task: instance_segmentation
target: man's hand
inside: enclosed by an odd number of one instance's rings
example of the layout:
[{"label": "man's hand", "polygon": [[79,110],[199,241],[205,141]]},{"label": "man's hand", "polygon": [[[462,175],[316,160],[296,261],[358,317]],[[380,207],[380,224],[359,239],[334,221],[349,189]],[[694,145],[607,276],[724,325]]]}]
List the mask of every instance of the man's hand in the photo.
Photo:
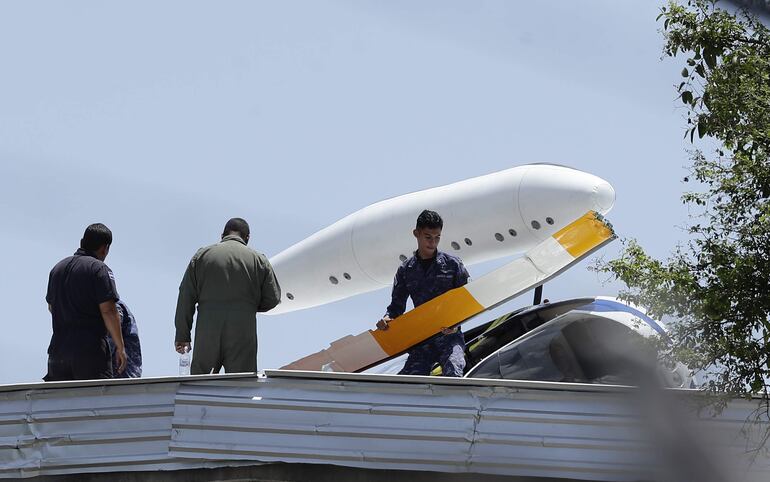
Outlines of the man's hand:
[{"label": "man's hand", "polygon": [[122,374],[127,367],[127,355],[125,350],[123,346],[119,347],[116,346],[115,355],[115,360],[117,368],[117,373]]},{"label": "man's hand", "polygon": [[459,330],[455,327],[456,328],[451,328],[441,327],[441,333],[444,335],[448,335],[456,333]]},{"label": "man's hand", "polygon": [[179,341],[175,342],[175,348],[176,352],[181,354],[186,352],[185,351],[185,347],[188,354],[191,350],[191,343],[189,342],[177,342]]},{"label": "man's hand", "polygon": [[377,329],[383,330],[384,331],[388,329],[389,327],[388,323],[393,320],[388,316],[390,315],[385,315],[382,319],[378,321],[376,325]]}]

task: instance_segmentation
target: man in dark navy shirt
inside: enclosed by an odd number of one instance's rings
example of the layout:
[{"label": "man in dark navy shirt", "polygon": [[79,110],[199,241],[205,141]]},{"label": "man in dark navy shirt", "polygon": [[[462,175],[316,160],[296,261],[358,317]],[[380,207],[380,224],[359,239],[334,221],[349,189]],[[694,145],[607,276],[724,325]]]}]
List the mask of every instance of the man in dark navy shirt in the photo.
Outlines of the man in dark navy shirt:
[{"label": "man in dark navy shirt", "polygon": [[[387,307],[386,314],[377,324],[378,329],[387,330],[389,321],[404,313],[409,296],[416,307],[452,289],[465,285],[469,277],[468,273],[460,259],[437,250],[444,222],[439,214],[433,211],[425,210],[417,217],[416,228],[413,232],[418,244],[418,250],[398,268],[394,281],[391,304]],[[409,350],[406,364],[398,374],[428,375],[435,363],[439,363],[445,376],[462,376],[465,364],[463,335],[459,328],[442,328],[441,332]]]},{"label": "man in dark navy shirt", "polygon": [[115,360],[118,374],[126,368],[126,356],[116,303],[119,299],[113,274],[104,262],[112,241],[112,233],[105,225],[98,223],[87,226],[79,248],[74,255],[60,261],[50,272],[46,300],[52,316],[53,333],[48,350],[48,373],[43,380],[52,381],[109,378],[113,377],[113,365],[105,336],[108,332],[116,344]]}]

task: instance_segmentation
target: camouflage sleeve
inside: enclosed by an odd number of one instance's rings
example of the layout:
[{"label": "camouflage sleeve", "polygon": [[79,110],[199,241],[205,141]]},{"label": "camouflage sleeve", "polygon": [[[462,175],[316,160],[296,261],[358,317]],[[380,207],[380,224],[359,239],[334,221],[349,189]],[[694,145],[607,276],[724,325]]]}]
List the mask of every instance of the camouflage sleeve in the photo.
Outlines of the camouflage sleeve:
[{"label": "camouflage sleeve", "polygon": [[405,269],[402,264],[398,269],[394,278],[391,302],[386,310],[386,314],[391,318],[395,318],[403,314],[406,308],[406,302],[409,295],[406,285]]},{"label": "camouflage sleeve", "polygon": [[258,312],[265,312],[271,310],[281,302],[281,289],[278,280],[275,275],[274,271],[268,259],[261,255],[257,258],[258,266],[260,270],[262,275],[261,280],[261,294]]},{"label": "camouflage sleeve", "polygon": [[[137,378],[141,377],[142,371],[142,363],[141,346],[138,333],[138,327],[134,315],[123,301],[119,301],[117,305],[121,323],[121,327],[127,358],[127,365],[125,370],[119,374],[113,374],[117,378]],[[110,346],[111,357],[114,357],[115,348],[114,343],[108,334],[107,338]]]},{"label": "camouflage sleeve", "polygon": [[455,288],[458,287],[463,286],[468,283],[469,278],[469,274],[463,263],[458,258],[458,265],[457,270],[455,276]]},{"label": "camouflage sleeve", "polygon": [[121,324],[123,332],[124,343],[127,355],[127,366],[124,372],[128,378],[136,378],[141,377],[142,369],[142,360],[141,347],[136,320],[133,314],[124,303],[120,303],[122,309],[120,310],[122,315]]}]

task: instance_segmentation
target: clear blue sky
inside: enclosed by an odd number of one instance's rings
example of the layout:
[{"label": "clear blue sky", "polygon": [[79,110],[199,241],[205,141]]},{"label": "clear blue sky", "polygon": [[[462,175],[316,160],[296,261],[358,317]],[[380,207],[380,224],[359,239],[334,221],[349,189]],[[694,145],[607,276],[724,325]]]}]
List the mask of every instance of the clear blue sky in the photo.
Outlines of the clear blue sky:
[{"label": "clear blue sky", "polygon": [[[252,247],[271,256],[353,211],[378,200],[531,162],[560,162],[606,178],[617,190],[617,202],[609,217],[621,236],[637,238],[653,255],[664,256],[679,239],[687,214],[679,200],[689,144],[683,140],[684,124],[674,89],[682,65],[662,58],[662,39],[655,21],[660,4],[648,1],[538,2],[479,1],[101,2],[14,1],[0,2],[0,251],[4,255],[0,280],[0,383],[35,381],[44,376],[51,325],[44,298],[49,268],[76,249],[84,227],[93,222],[105,222],[116,236],[107,262],[116,274],[120,294],[137,315],[147,376],[176,374],[173,317],[179,281],[190,257],[198,247],[216,242],[226,219],[238,215],[252,223]],[[389,291],[383,290],[308,311],[258,319],[260,369],[276,367],[321,348],[336,338],[372,327],[389,301]],[[617,293],[617,285],[604,285],[583,263],[545,287],[548,299]],[[528,294],[496,312],[511,310],[532,300]],[[497,264],[469,267],[475,277]],[[611,258],[618,244],[603,251]]]}]

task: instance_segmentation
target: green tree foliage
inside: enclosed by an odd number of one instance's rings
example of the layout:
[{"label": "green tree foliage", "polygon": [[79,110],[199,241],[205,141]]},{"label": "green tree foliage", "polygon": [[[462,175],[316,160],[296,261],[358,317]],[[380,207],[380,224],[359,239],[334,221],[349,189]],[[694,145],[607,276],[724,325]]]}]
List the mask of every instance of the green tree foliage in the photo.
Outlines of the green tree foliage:
[{"label": "green tree foliage", "polygon": [[671,353],[692,367],[704,369],[708,374],[707,387],[715,392],[743,396],[762,395],[767,408],[770,328],[770,97],[770,31],[756,18],[746,13],[734,14],[707,0],[690,0],[685,4],[669,3],[658,18],[662,23],[665,39],[664,56],[685,60],[676,89],[687,113],[686,138],[695,143],[707,136],[717,148],[707,155],[701,150],[693,150],[691,160],[691,177],[698,182],[697,191],[684,193],[682,199],[694,212],[688,225],[689,241],[676,249],[667,260],[654,259],[634,240],[624,241],[624,249],[618,259],[597,265],[598,269],[624,282],[628,288],[620,296],[648,308],[652,315],[671,320]]}]

